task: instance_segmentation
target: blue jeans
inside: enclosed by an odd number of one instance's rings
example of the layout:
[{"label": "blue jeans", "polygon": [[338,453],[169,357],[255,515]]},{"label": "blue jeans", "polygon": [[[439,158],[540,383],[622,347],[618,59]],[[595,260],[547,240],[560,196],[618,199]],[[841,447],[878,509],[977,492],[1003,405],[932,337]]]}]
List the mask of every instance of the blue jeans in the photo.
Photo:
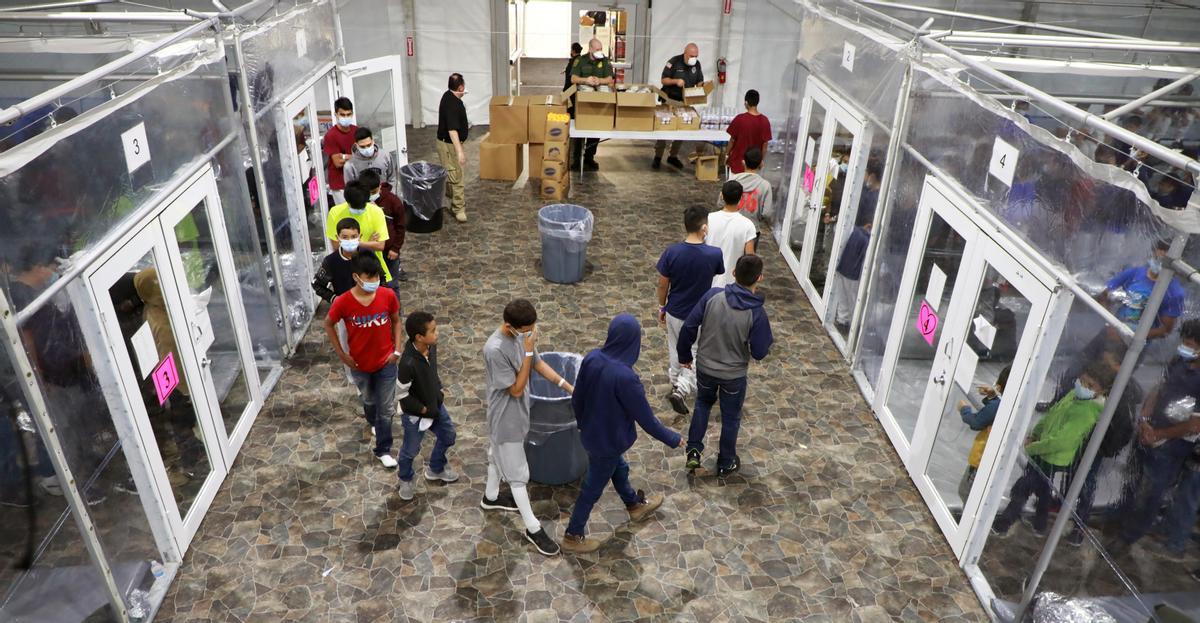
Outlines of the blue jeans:
[{"label": "blue jeans", "polygon": [[626,506],[631,506],[642,501],[629,481],[629,466],[621,455],[613,457],[602,457],[589,454],[589,465],[583,480],[581,490],[574,507],[565,534],[584,536],[587,523],[593,508],[610,480]]},{"label": "blue jeans", "polygon": [[1186,467],[1182,473],[1175,491],[1172,504],[1164,518],[1164,526],[1168,537],[1167,544],[1168,548],[1174,551],[1183,551],[1190,540],[1195,526],[1197,513],[1200,508],[1200,471]]},{"label": "blue jeans", "polygon": [[997,516],[993,528],[1000,532],[1005,532],[1020,518],[1026,502],[1031,495],[1036,496],[1035,513],[1032,523],[1036,531],[1046,530],[1051,503],[1057,496],[1053,484],[1053,478],[1057,473],[1069,470],[1069,466],[1063,467],[1051,465],[1036,458],[1028,457],[1028,461],[1021,477],[1015,482],[1010,491],[1010,501],[1003,511]]},{"label": "blue jeans", "polygon": [[1142,472],[1140,486],[1134,489],[1134,495],[1129,496],[1122,515],[1126,518],[1119,535],[1127,544],[1136,542],[1151,530],[1164,500],[1179,476],[1185,460],[1191,454],[1193,443],[1180,439],[1170,440],[1155,448],[1148,448],[1138,445],[1137,450],[1141,457]]},{"label": "blue jeans", "polygon": [[704,451],[704,440],[712,407],[719,401],[722,420],[717,461],[718,467],[726,467],[732,464],[737,456],[736,449],[737,438],[740,428],[741,412],[745,397],[747,384],[747,377],[729,380],[721,379],[697,371],[697,396],[688,434],[687,450]]},{"label": "blue jeans", "polygon": [[[446,451],[456,443],[456,430],[445,407],[441,404],[433,423],[428,430],[434,434],[436,440],[428,462],[429,470],[435,473],[441,473],[447,464]],[[419,451],[425,432],[419,429],[419,422],[410,424],[408,415],[401,414],[402,426],[404,435],[398,458],[398,478],[403,481],[410,481],[414,478],[413,462]]]},{"label": "blue jeans", "polygon": [[351,370],[351,376],[359,392],[363,404],[365,417],[374,426],[376,437],[375,455],[380,456],[390,453],[393,441],[392,422],[395,411],[395,393],[397,368],[395,363],[391,363],[374,372],[366,372],[355,369]]}]

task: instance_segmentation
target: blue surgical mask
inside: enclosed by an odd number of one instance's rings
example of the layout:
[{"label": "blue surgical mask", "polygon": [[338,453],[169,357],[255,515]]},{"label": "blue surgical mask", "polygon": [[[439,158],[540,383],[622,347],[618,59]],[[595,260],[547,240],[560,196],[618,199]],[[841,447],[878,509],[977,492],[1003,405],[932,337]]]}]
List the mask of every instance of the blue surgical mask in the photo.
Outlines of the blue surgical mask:
[{"label": "blue surgical mask", "polygon": [[380,283],[377,279],[376,281],[361,281],[360,284],[363,290],[369,293],[374,293],[380,287]]},{"label": "blue surgical mask", "polygon": [[370,195],[370,201],[375,202],[378,200],[381,195],[381,193],[375,193]]},{"label": "blue surgical mask", "polygon": [[1161,260],[1155,257],[1149,260],[1147,264],[1148,269],[1156,274],[1161,273],[1162,269],[1162,264]]},{"label": "blue surgical mask", "polygon": [[840,163],[839,165],[839,169],[841,173],[845,173],[846,172],[848,168],[848,164],[846,163]]},{"label": "blue surgical mask", "polygon": [[361,215],[365,212],[366,209],[364,205],[364,208],[359,209],[349,208],[350,215],[351,214],[356,216]]},{"label": "blue surgical mask", "polygon": [[352,239],[348,240],[341,240],[340,245],[341,250],[351,253],[355,252],[358,249],[360,241],[359,239]]},{"label": "blue surgical mask", "polygon": [[374,145],[363,148],[364,147],[355,147],[360,155],[365,158],[370,158],[374,156],[376,149]]},{"label": "blue surgical mask", "polygon": [[1074,392],[1076,397],[1081,400],[1093,400],[1096,396],[1096,392],[1089,388],[1083,385],[1079,379],[1076,379],[1074,387]]},{"label": "blue surgical mask", "polygon": [[1177,348],[1178,355],[1185,361],[1192,361],[1197,359],[1198,355],[1197,351],[1181,343]]},{"label": "blue surgical mask", "polygon": [[343,128],[347,128],[353,124],[353,119],[346,117],[340,117],[340,115],[337,119],[337,124]]}]

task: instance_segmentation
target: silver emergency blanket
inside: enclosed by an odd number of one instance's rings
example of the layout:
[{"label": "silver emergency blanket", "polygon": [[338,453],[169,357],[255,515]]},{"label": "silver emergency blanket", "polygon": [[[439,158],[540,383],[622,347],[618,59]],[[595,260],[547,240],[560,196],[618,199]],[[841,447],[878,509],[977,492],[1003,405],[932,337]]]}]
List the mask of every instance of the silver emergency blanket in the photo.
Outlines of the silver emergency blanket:
[{"label": "silver emergency blanket", "polygon": [[1033,623],[1116,623],[1116,620],[1097,604],[1089,600],[1081,598],[1068,598],[1053,592],[1046,591],[1039,594],[1036,599],[1032,615]]}]

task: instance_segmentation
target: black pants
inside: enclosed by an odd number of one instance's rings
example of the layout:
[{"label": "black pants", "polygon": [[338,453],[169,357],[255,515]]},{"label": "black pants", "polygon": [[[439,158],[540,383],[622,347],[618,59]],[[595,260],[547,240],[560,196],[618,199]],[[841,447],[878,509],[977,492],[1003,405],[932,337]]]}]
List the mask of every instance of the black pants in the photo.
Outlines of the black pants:
[{"label": "black pants", "polygon": [[596,138],[580,139],[572,139],[572,163],[577,162],[582,148],[585,161],[589,162],[594,161],[596,153],[600,140]]}]

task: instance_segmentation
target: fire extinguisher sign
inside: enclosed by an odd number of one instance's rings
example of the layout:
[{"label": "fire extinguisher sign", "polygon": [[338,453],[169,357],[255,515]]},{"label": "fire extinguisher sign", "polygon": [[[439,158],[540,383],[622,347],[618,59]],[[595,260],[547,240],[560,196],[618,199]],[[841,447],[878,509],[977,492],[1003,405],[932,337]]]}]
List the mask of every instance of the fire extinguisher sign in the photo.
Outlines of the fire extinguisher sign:
[{"label": "fire extinguisher sign", "polygon": [[727,15],[731,14],[732,8],[733,0],[724,0],[723,7],[723,13]]},{"label": "fire extinguisher sign", "polygon": [[408,36],[406,40],[406,50],[407,56],[412,57],[415,53],[415,44],[414,37]]}]

